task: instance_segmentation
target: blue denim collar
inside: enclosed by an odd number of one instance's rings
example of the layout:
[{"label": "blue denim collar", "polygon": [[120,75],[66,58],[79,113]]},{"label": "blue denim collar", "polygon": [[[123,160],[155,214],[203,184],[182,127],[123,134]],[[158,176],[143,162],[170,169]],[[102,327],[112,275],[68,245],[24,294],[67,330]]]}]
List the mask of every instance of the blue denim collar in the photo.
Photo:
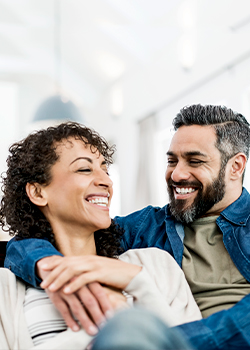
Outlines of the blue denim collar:
[{"label": "blue denim collar", "polygon": [[243,187],[242,193],[240,197],[234,202],[225,209],[221,214],[221,216],[222,216],[230,222],[237,225],[241,226],[245,226],[250,216],[250,209],[249,211],[250,205],[250,197],[248,191]]}]

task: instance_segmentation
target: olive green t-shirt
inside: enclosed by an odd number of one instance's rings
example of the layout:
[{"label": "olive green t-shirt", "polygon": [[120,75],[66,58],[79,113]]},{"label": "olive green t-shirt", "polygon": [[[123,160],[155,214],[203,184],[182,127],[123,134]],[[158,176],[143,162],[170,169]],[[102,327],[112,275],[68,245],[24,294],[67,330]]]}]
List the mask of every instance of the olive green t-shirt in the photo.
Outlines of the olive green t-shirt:
[{"label": "olive green t-shirt", "polygon": [[218,216],[211,216],[198,219],[185,227],[184,248],[182,267],[195,299],[202,313],[203,318],[223,309],[227,309],[231,307],[245,296],[250,293],[250,285],[238,270],[234,264],[223,243],[223,236],[216,224],[216,220]]}]

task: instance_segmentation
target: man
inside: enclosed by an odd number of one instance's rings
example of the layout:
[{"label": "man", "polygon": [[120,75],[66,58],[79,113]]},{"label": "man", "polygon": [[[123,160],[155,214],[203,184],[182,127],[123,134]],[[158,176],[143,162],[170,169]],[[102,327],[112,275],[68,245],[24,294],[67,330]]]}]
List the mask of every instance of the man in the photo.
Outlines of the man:
[{"label": "man", "polygon": [[[238,348],[250,348],[250,283],[250,248],[249,244],[250,232],[250,195],[242,186],[243,178],[250,145],[250,126],[243,116],[224,107],[195,105],[182,109],[173,122],[176,131],[167,154],[168,162],[166,178],[170,200],[170,204],[162,208],[147,207],[126,217],[117,217],[116,221],[125,231],[123,243],[125,249],[154,246],[168,251],[182,267],[195,298],[205,318],[199,321],[188,323],[177,327],[184,332],[192,345],[199,349]],[[43,257],[56,254],[48,242],[36,240],[30,241],[11,242],[7,254],[13,254],[7,257],[5,265],[22,278],[35,284],[34,270],[36,262]],[[49,288],[54,291],[64,283],[64,279],[60,276]],[[78,289],[79,279],[75,279],[67,288],[72,292]],[[46,263],[48,271],[54,265],[49,260],[39,260],[38,268]],[[54,279],[53,272],[45,280],[43,286],[47,288]],[[70,272],[66,269],[63,275],[70,276]]]}]

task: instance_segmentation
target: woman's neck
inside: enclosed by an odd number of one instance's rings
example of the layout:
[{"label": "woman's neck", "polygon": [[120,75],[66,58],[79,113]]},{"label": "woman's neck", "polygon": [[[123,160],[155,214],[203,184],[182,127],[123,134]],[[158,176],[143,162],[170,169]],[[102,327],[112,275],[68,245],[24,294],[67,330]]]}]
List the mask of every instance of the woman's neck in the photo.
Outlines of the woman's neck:
[{"label": "woman's neck", "polygon": [[82,228],[76,228],[68,227],[60,227],[52,228],[55,236],[56,244],[58,249],[63,255],[68,256],[91,255],[96,255],[96,248],[94,236],[94,232],[92,233],[87,232]]}]

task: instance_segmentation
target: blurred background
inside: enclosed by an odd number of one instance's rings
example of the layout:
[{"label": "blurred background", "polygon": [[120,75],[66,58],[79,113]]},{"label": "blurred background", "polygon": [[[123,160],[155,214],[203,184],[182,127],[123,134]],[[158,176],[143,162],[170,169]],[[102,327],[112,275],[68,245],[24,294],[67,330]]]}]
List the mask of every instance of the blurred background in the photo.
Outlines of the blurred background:
[{"label": "blurred background", "polygon": [[[5,171],[9,145],[34,130],[69,119],[76,120],[95,129],[110,142],[117,145],[115,162],[111,169],[115,193],[111,211],[112,216],[127,214],[148,204],[163,206],[168,201],[164,176],[166,165],[166,153],[172,133],[171,124],[173,118],[183,106],[196,103],[207,104],[223,104],[245,115],[250,121],[250,0],[53,0],[0,0],[0,172]],[[250,178],[245,176],[245,187],[250,188]]]}]

